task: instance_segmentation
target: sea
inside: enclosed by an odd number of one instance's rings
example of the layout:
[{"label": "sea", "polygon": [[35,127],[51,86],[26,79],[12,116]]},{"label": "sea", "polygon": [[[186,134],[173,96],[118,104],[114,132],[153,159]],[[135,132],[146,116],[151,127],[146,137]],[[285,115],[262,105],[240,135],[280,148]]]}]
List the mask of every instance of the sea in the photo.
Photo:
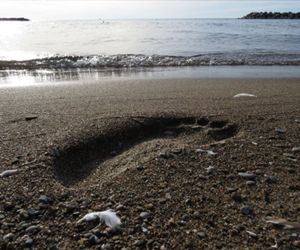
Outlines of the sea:
[{"label": "sea", "polygon": [[17,21],[0,21],[0,86],[22,86],[28,84],[36,84],[57,83],[69,81],[130,78],[159,78],[232,77],[300,77],[300,19],[287,20],[271,19],[160,19],[135,20],[100,20],[38,21],[21,22]]}]

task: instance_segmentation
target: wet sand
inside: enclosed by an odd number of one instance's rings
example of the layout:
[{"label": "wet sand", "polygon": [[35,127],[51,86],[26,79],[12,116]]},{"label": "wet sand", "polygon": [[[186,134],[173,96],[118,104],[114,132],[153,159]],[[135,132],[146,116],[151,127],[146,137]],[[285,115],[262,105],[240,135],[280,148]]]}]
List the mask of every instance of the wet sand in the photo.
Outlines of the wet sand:
[{"label": "wet sand", "polygon": [[[0,94],[1,149],[0,172],[7,170],[19,170],[2,177],[0,213],[1,221],[1,244],[16,249],[32,244],[32,249],[45,249],[46,245],[52,249],[83,248],[99,249],[103,244],[109,249],[161,249],[162,245],[169,249],[243,249],[247,246],[252,249],[268,249],[274,242],[272,234],[273,226],[266,224],[261,218],[270,215],[298,221],[299,188],[297,175],[299,171],[299,153],[291,151],[296,147],[300,148],[300,124],[295,120],[300,120],[300,79],[179,79],[155,80],[128,80],[17,88],[2,88]],[[109,230],[103,225],[98,230],[90,231],[97,225],[76,225],[76,221],[87,213],[96,210],[105,210],[110,208],[116,210],[122,221],[122,229],[115,231]],[[297,239],[286,232],[276,231],[281,247],[297,245]],[[242,172],[254,174],[254,180],[245,180],[240,176]],[[238,93],[249,93],[258,96],[233,98]],[[253,212],[244,215],[240,209],[248,205]],[[197,149],[210,150],[217,154],[196,152]],[[266,179],[264,173],[276,179],[276,183]],[[40,201],[41,195],[47,195],[47,202]],[[141,218],[141,212],[148,212],[148,218]],[[32,233],[25,230],[31,226],[36,226]],[[28,214],[31,208],[39,212]],[[247,230],[257,234],[252,237]],[[205,170],[210,166],[214,168],[209,171]]]}]

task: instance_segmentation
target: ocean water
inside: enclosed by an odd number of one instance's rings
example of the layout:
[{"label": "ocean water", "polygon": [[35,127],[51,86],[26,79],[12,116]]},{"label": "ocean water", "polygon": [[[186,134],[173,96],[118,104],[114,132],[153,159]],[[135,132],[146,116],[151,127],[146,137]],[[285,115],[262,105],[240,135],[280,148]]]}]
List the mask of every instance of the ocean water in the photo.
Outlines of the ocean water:
[{"label": "ocean water", "polygon": [[113,70],[120,69],[135,69],[142,68],[148,72],[156,68],[161,68],[178,67],[231,66],[245,65],[250,66],[292,66],[297,70],[300,64],[300,20],[256,20],[234,19],[160,19],[158,20],[100,20],[21,22],[0,22],[0,76],[7,77],[11,73],[28,71],[45,72],[60,70],[65,71],[83,69]]}]

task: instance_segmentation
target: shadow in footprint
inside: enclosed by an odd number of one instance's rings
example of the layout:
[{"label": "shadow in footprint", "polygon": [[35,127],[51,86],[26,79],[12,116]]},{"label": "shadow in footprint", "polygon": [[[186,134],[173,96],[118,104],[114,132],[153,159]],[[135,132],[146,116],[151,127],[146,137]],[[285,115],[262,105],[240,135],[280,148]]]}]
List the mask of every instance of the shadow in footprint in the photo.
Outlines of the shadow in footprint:
[{"label": "shadow in footprint", "polygon": [[184,125],[190,125],[198,123],[196,117],[188,117],[186,118],[133,118],[129,121],[123,123],[115,128],[108,129],[104,134],[91,138],[85,138],[85,141],[68,147],[59,151],[60,157],[54,158],[53,165],[56,176],[64,186],[71,186],[83,180],[97,167],[104,161],[116,156],[136,145],[140,143],[151,139],[168,137],[165,133],[167,131],[173,131],[175,136],[185,131]]}]

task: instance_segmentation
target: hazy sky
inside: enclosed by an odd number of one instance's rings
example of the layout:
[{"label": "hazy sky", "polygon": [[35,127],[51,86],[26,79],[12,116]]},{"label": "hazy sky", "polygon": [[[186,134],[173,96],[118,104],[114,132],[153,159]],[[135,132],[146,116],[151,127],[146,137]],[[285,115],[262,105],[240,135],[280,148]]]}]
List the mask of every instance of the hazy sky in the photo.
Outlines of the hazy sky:
[{"label": "hazy sky", "polygon": [[140,0],[130,1],[126,0],[116,1],[105,0],[93,1],[67,1],[33,0],[29,1],[23,0],[16,1],[12,0],[0,0],[0,17],[26,17],[33,21],[38,20],[63,20],[86,19],[126,19],[171,18],[236,18],[241,17],[253,11],[271,11],[286,12],[284,11],[300,12],[300,1],[262,1],[254,0],[250,1],[244,0],[229,1],[223,0],[219,1],[205,0],[193,0],[195,1],[183,0],[176,1],[170,0],[165,1],[157,0],[153,1],[149,0]]}]

